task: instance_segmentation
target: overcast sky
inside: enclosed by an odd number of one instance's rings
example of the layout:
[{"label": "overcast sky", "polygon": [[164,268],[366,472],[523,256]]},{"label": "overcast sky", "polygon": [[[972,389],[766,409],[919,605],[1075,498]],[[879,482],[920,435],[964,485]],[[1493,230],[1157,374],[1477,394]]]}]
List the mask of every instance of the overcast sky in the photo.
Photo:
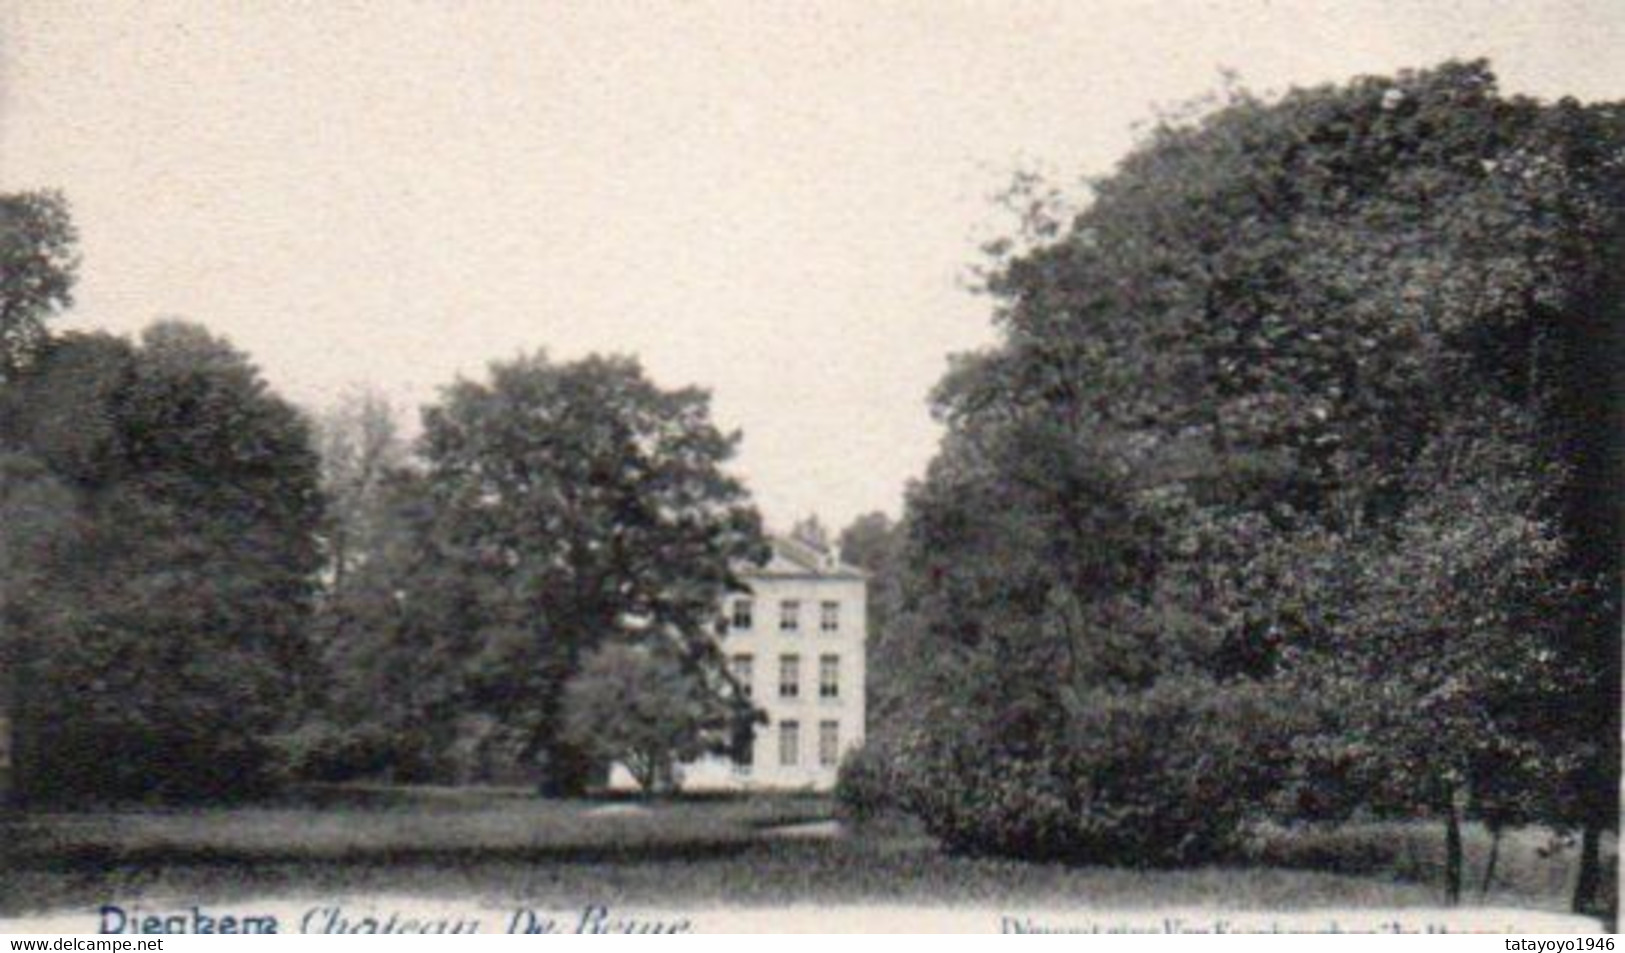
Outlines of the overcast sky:
[{"label": "overcast sky", "polygon": [[1000,225],[989,198],[1017,167],[1074,177],[1108,171],[1155,109],[1215,90],[1226,68],[1260,91],[1488,55],[1511,91],[1625,99],[1625,2],[1196,2],[639,3],[321,3],[10,0],[0,18],[0,189],[60,187],[72,202],[86,258],[72,326],[131,331],[164,314],[200,320],[251,353],[281,393],[314,408],[356,383],[378,386],[411,411],[457,375],[479,375],[488,361],[543,347],[561,359],[601,350],[637,354],[659,382],[710,387],[719,421],[746,433],[738,465],[774,525],[815,510],[836,526],[871,508],[898,512],[906,480],[921,473],[938,440],[924,401],[948,354],[989,342],[988,305],[961,285],[978,243]]}]

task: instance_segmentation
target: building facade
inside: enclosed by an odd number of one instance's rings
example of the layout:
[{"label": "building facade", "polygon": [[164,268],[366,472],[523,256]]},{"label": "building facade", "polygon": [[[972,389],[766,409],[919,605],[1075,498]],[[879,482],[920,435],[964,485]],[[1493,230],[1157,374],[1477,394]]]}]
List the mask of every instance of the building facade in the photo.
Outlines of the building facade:
[{"label": "building facade", "polygon": [[[766,565],[746,567],[739,574],[749,591],[730,595],[721,607],[720,640],[730,669],[768,720],[757,726],[749,760],[710,757],[682,766],[680,780],[684,790],[830,790],[843,754],[862,743],[865,727],[867,576],[829,553],[790,538],[771,538],[772,557]],[[627,771],[618,766],[612,771],[612,788],[635,788]]]}]

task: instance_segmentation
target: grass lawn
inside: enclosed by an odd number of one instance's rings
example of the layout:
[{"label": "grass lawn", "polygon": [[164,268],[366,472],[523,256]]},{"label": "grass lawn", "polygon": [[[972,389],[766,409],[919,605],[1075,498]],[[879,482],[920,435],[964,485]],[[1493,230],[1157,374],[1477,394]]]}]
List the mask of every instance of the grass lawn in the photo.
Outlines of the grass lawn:
[{"label": "grass lawn", "polygon": [[[794,902],[1021,903],[1100,907],[1214,906],[1233,910],[1435,906],[1441,901],[1442,831],[1414,825],[1365,825],[1332,831],[1261,831],[1247,859],[1222,867],[1161,872],[950,857],[906,823],[877,824],[827,840],[771,837],[772,826],[830,819],[830,801],[811,797],[766,797],[649,803],[540,800],[517,792],[418,790],[402,794],[281,807],[27,815],[0,822],[0,917],[108,902],[216,902],[253,897],[391,894],[558,905],[594,900],[642,905],[729,903],[780,905]],[[1487,905],[1564,911],[1574,869],[1574,847],[1547,854],[1548,835],[1528,829],[1508,836]],[[1489,838],[1481,830],[1468,829],[1469,903],[1476,903]]]}]

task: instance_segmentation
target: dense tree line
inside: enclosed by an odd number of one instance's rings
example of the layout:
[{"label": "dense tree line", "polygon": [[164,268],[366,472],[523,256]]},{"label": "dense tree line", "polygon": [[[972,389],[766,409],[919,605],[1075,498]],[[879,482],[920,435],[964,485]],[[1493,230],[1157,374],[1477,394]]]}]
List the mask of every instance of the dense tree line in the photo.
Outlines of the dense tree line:
[{"label": "dense tree line", "polygon": [[[1625,225],[1625,117],[1617,107],[1504,96],[1478,63],[1293,92],[1268,102],[1238,92],[1207,115],[1165,120],[1075,212],[1059,215],[1036,188],[1021,235],[997,246],[986,274],[1002,342],[956,362],[933,399],[947,436],[898,525],[870,515],[840,535],[845,558],[873,571],[871,744],[844,772],[852,799],[907,808],[952,850],[1079,862],[1189,865],[1231,855],[1252,824],[1392,816],[1436,821],[1448,844],[1450,897],[1461,893],[1461,824],[1546,824],[1579,836],[1578,909],[1598,902],[1601,833],[1616,824],[1619,783],[1619,664]],[[18,794],[49,805],[91,798],[217,799],[255,794],[285,777],[469,780],[522,766],[554,793],[580,791],[611,756],[633,765],[648,788],[668,782],[675,759],[739,743],[754,715],[721,666],[713,615],[740,562],[765,556],[758,516],[727,466],[739,438],[715,427],[704,391],[660,389],[630,359],[521,357],[445,389],[409,447],[386,406],[361,398],[314,429],[232,345],[189,323],[159,322],[137,338],[50,333],[49,320],[69,306],[78,261],[66,203],[45,193],[0,197],[0,671],[15,724]]]},{"label": "dense tree line", "polygon": [[[404,779],[468,780],[512,775],[523,765],[555,793],[578,792],[596,777],[605,760],[580,728],[568,730],[568,687],[600,649],[623,670],[594,670],[596,683],[640,676],[633,668],[649,655],[682,672],[700,699],[692,725],[752,721],[753,712],[723,672],[714,619],[724,592],[739,588],[737,565],[766,557],[760,521],[742,485],[723,468],[739,440],[710,423],[708,394],[694,389],[662,390],[632,360],[596,357],[558,364],[540,354],[493,365],[489,382],[461,381],[423,413],[424,431],[412,464],[383,469],[370,483],[359,463],[331,471],[334,498],[353,500],[334,514],[348,543],[348,563],[317,619],[331,688],[303,740],[311,771],[334,779],[379,771]],[[396,454],[378,447],[387,428],[361,413],[333,422],[356,461]],[[685,737],[685,745],[728,746],[733,733],[721,729]]]},{"label": "dense tree line", "polygon": [[270,780],[271,736],[293,715],[313,673],[306,634],[320,553],[314,531],[321,514],[316,461],[302,417],[268,392],[244,356],[196,326],[161,322],[134,343],[104,335],[68,335],[39,345],[26,368],[0,392],[0,445],[4,445],[5,673],[10,678],[18,796],[39,801],[134,797],[219,798],[262,790]]},{"label": "dense tree line", "polygon": [[294,714],[311,675],[306,637],[320,555],[315,529],[321,513],[316,460],[302,416],[268,390],[246,357],[195,325],[160,321],[134,342],[104,334],[50,335],[47,323],[69,305],[78,262],[71,218],[60,194],[29,193],[0,197],[0,672],[12,722],[15,796],[43,804],[132,797],[182,799],[231,797],[263,789],[272,778],[272,734]]},{"label": "dense tree line", "polygon": [[1622,289],[1625,242],[1625,117],[1616,105],[1547,104],[1500,94],[1486,65],[1475,63],[1293,92],[1269,103],[1240,92],[1206,115],[1165,120],[1074,215],[1060,215],[1032,182],[1023,233],[998,245],[986,276],[1003,341],[956,363],[934,398],[949,433],[898,529],[893,626],[874,648],[878,718],[852,776],[905,803],[953,848],[1109,863],[1185,864],[1227,855],[1253,819],[1342,819],[1359,813],[1436,818],[1448,836],[1451,898],[1460,893],[1460,823],[1467,816],[1501,827],[1536,820],[1581,833],[1577,909],[1597,903],[1599,832],[1615,823],[1618,798]]},{"label": "dense tree line", "polygon": [[[558,364],[539,354],[492,366],[489,382],[459,381],[424,412],[422,438],[407,446],[386,403],[361,394],[317,425],[270,390],[247,357],[197,325],[160,321],[134,341],[106,334],[50,334],[49,320],[69,306],[78,263],[71,217],[59,194],[0,196],[0,689],[13,723],[16,797],[40,805],[123,799],[224,799],[264,793],[282,780],[369,777],[460,780],[502,771],[527,773],[553,792],[581,791],[612,752],[565,711],[574,681],[581,708],[602,709],[593,687],[678,673],[681,690],[663,711],[688,711],[659,760],[736,744],[755,714],[723,671],[713,618],[739,562],[765,556],[760,522],[743,486],[724,469],[740,439],[713,426],[705,391],[656,387],[633,360],[595,357]],[[648,736],[606,731],[649,750]]]}]

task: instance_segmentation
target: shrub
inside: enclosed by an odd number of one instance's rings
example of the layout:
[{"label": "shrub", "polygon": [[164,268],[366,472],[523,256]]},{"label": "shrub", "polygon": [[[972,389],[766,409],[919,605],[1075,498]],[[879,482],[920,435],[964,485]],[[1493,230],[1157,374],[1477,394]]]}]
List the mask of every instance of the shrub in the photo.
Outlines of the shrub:
[{"label": "shrub", "polygon": [[581,671],[566,685],[563,739],[603,764],[617,762],[624,765],[646,795],[665,788],[676,789],[680,781],[679,766],[718,746],[731,725],[725,703],[668,648],[613,643],[600,648],[583,663]]},{"label": "shrub", "polygon": [[399,759],[398,744],[378,726],[366,725],[347,729],[315,721],[277,738],[277,752],[283,780],[334,783],[384,776]]},{"label": "shrub", "polygon": [[847,752],[839,767],[835,793],[840,814],[846,819],[862,823],[882,815],[899,811],[903,806],[901,797],[902,779],[893,758],[878,742],[872,740]]},{"label": "shrub", "polygon": [[1245,824],[1278,784],[1288,725],[1260,688],[1249,686],[1223,688],[1201,679],[1164,681],[1145,691],[1094,694],[1066,712],[1064,728],[1044,743],[1016,749],[997,742],[987,729],[925,735],[914,755],[901,760],[908,769],[902,783],[910,810],[952,851],[1069,862],[1134,866],[1186,865],[1230,857],[1241,848]]}]

